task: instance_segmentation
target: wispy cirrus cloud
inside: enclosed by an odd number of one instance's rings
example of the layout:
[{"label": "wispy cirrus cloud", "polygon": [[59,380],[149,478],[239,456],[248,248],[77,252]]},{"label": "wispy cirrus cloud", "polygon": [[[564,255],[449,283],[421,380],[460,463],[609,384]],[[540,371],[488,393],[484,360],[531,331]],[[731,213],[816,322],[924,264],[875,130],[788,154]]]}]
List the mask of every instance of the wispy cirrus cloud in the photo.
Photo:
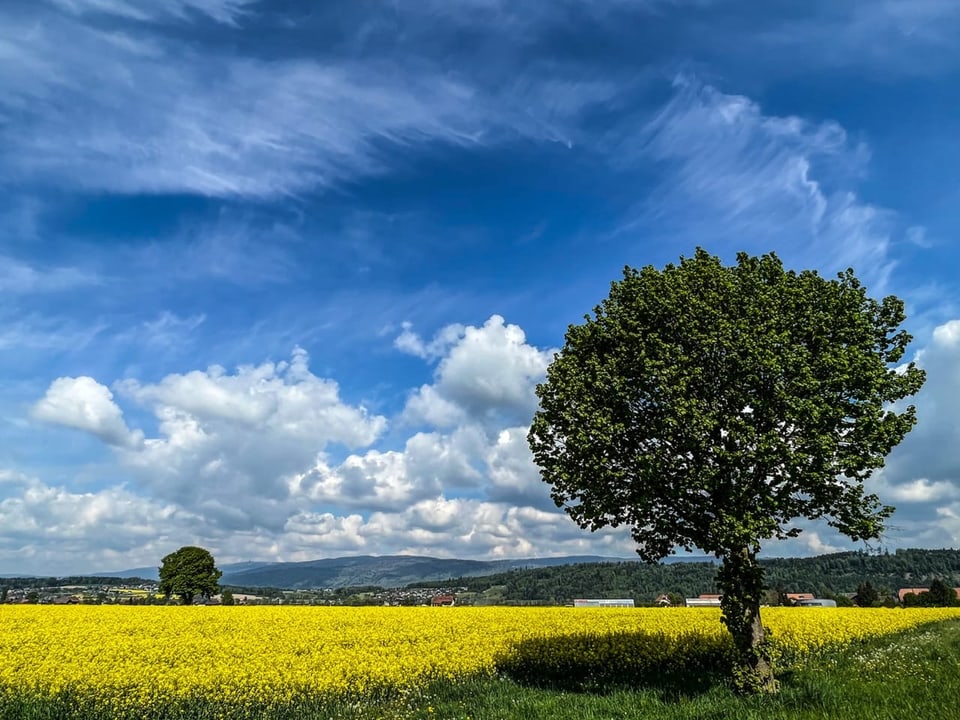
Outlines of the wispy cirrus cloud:
[{"label": "wispy cirrus cloud", "polygon": [[960,6],[952,0],[880,0],[868,3],[837,3],[830,0],[820,0],[809,5],[807,13],[791,20],[778,22],[775,26],[761,30],[754,38],[744,38],[751,45],[758,44],[767,50],[807,49],[805,57],[810,66],[848,67],[881,66],[893,74],[921,75],[940,72],[947,65],[956,66],[957,60],[955,53],[950,52],[960,28]]},{"label": "wispy cirrus cloud", "polygon": [[11,16],[0,25],[0,47],[5,62],[0,77],[9,90],[0,101],[0,111],[7,120],[0,132],[0,140],[10,151],[0,167],[0,181],[119,193],[190,193],[218,197],[280,197],[335,185],[356,177],[385,171],[390,153],[431,143],[477,146],[520,139],[573,143],[568,124],[584,107],[615,95],[615,84],[575,77],[499,91],[483,89],[462,73],[450,72],[441,60],[414,56],[395,58],[260,59],[208,52],[200,58],[191,48],[161,35],[99,29],[78,18],[49,14],[30,18]]},{"label": "wispy cirrus cloud", "polygon": [[103,281],[95,274],[79,268],[65,266],[41,267],[12,258],[0,255],[0,291],[8,295],[24,295],[38,293],[50,293],[99,284]]},{"label": "wispy cirrus cloud", "polygon": [[249,10],[249,6],[255,5],[261,0],[166,0],[162,2],[154,2],[150,0],[50,0],[57,6],[75,15],[94,14],[106,14],[139,21],[176,20],[188,20],[192,14],[199,16],[205,16],[218,22],[233,25]]},{"label": "wispy cirrus cloud", "polygon": [[870,158],[867,146],[851,140],[841,125],[831,121],[813,123],[797,117],[765,114],[759,104],[745,96],[728,94],[687,75],[675,80],[675,94],[640,129],[609,149],[621,163],[655,162],[662,173],[655,189],[635,208],[635,216],[618,232],[645,231],[693,246],[708,238],[724,247],[763,253],[774,247],[787,247],[785,259],[832,272],[852,266],[876,289],[883,289],[893,264],[890,249],[901,229],[894,211],[862,201],[855,190]]}]

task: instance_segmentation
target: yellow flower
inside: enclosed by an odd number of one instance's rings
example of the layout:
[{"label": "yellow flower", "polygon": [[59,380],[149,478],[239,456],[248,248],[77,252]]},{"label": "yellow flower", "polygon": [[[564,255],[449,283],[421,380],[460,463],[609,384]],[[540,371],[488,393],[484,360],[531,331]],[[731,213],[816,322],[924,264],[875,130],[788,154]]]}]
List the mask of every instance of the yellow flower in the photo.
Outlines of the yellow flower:
[{"label": "yellow flower", "polygon": [[[626,638],[644,633],[642,652],[661,660],[673,652],[691,652],[725,636],[717,608],[459,608],[441,611],[430,608],[37,606],[1,605],[0,610],[0,694],[72,693],[121,717],[136,717],[138,708],[202,697],[230,705],[286,703],[321,694],[372,695],[384,690],[405,691],[435,679],[455,679],[495,671],[495,659],[524,640],[574,635],[598,640],[578,646],[585,660],[590,652],[605,657],[626,658],[638,651],[638,641],[628,644]],[[773,652],[781,660],[792,661],[829,648],[960,616],[960,609],[765,608],[762,621],[770,628]]]}]

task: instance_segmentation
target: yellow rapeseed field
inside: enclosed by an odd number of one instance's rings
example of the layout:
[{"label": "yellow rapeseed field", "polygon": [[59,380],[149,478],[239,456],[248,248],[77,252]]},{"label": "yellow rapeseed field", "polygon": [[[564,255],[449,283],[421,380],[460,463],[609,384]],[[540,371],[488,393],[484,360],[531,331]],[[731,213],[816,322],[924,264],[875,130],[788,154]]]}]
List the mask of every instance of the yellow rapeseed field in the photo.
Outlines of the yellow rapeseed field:
[{"label": "yellow rapeseed field", "polygon": [[[136,708],[205,697],[229,704],[281,704],[314,694],[374,695],[382,690],[409,688],[433,679],[452,679],[495,671],[495,659],[520,641],[566,635],[622,636],[631,633],[676,636],[723,637],[717,609],[455,608],[10,606],[0,606],[0,693],[50,696],[70,692],[120,716],[136,716]],[[763,620],[772,632],[775,653],[792,658],[827,647],[898,631],[960,615],[960,609],[866,609],[765,608]]]}]

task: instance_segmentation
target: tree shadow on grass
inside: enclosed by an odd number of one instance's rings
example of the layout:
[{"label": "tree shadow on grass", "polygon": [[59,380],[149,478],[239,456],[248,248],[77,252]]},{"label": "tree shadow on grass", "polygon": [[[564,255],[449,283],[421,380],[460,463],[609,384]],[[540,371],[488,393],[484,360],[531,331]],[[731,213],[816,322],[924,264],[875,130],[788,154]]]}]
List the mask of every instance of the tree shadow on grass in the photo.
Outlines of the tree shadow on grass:
[{"label": "tree shadow on grass", "polygon": [[726,683],[732,671],[734,652],[730,637],[693,633],[678,637],[660,633],[635,632],[604,635],[578,634],[523,639],[495,659],[499,674],[525,686],[565,691],[603,694],[625,690],[647,689],[655,691],[665,699],[693,698]]}]

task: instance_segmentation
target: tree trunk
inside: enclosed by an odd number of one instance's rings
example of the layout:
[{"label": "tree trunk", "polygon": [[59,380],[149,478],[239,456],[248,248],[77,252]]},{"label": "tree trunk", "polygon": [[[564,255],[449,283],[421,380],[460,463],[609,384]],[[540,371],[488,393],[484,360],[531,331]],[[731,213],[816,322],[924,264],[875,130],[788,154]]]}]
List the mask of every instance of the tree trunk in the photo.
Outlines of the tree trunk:
[{"label": "tree trunk", "polygon": [[763,569],[756,560],[755,551],[748,546],[726,554],[717,577],[719,587],[722,593],[721,605],[723,613],[722,620],[732,635],[737,656],[733,679],[735,690],[745,694],[777,692],[778,688],[770,658],[766,635],[760,616],[760,602],[763,590]]}]

